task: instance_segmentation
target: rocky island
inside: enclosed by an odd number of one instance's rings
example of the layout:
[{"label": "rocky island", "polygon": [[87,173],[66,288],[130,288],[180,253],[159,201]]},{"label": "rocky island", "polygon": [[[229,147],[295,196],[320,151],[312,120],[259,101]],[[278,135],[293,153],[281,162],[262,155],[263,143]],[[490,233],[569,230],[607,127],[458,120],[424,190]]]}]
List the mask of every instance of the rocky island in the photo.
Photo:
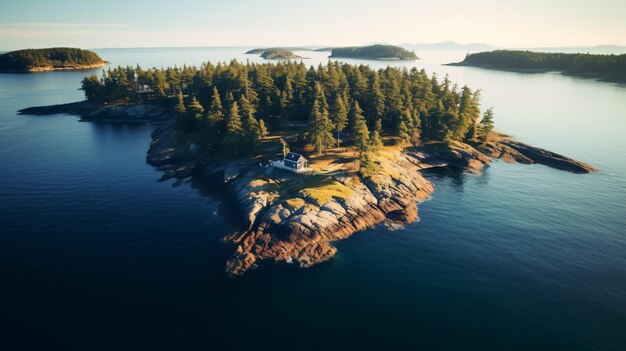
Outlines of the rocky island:
[{"label": "rocky island", "polygon": [[375,60],[417,60],[418,58],[416,54],[401,47],[390,45],[379,45],[364,46],[362,47],[354,47],[332,48],[330,58],[351,58]]},{"label": "rocky island", "polygon": [[266,48],[257,48],[249,50],[244,54],[262,54],[262,53],[267,51],[279,49],[279,50],[296,51],[314,51],[310,48],[304,47],[270,47]]},{"label": "rocky island", "polygon": [[303,57],[297,55],[290,51],[283,49],[277,48],[275,49],[269,49],[263,52],[262,52],[260,56],[265,59],[274,60],[281,60],[298,59]]},{"label": "rocky island", "polygon": [[[397,69],[377,70],[333,63],[325,67],[307,68],[301,63],[246,65],[233,62],[223,66],[206,65],[189,75],[190,83],[173,80],[166,86],[158,81],[148,82],[152,90],[163,94],[142,102],[130,85],[123,99],[103,102],[104,81],[124,82],[116,76],[126,74],[124,68],[112,70],[102,78],[90,77],[82,83],[87,97],[98,100],[71,104],[31,108],[20,112],[31,114],[68,113],[77,114],[88,120],[120,121],[123,115],[136,122],[140,114],[147,123],[160,123],[153,133],[146,161],[164,173],[161,180],[174,179],[208,185],[214,195],[222,200],[222,214],[232,222],[232,231],[222,239],[233,251],[225,266],[227,274],[239,275],[264,263],[294,264],[304,268],[331,259],[337,251],[333,243],[380,223],[411,223],[418,219],[418,204],[431,196],[435,187],[423,174],[423,170],[446,167],[478,175],[493,159],[530,164],[537,163],[577,173],[594,173],[595,167],[516,141],[512,137],[493,131],[493,112],[488,108],[480,119],[479,94],[466,87],[456,92],[446,79],[441,82],[415,69],[405,76]],[[138,79],[162,74],[162,70],[143,71],[138,68],[134,72]],[[404,96],[397,96],[388,85],[393,81],[406,88]],[[369,89],[358,91],[361,80],[370,81]],[[184,69],[172,68],[165,76],[174,77]],[[211,80],[196,80],[193,75],[204,75]],[[339,77],[335,87],[329,78],[333,76]],[[193,81],[208,85],[193,86]]]},{"label": "rocky island", "polygon": [[28,49],[8,52],[0,55],[0,73],[16,73],[25,72],[29,73],[62,70],[90,69],[104,66],[106,62],[100,58],[97,54],[91,51],[74,48],[50,48],[46,49]]},{"label": "rocky island", "polygon": [[258,48],[247,51],[245,54],[259,54],[262,58],[270,60],[280,60],[299,59],[304,58],[293,53],[293,51],[312,51],[311,49],[302,47],[275,47],[273,48]]},{"label": "rocky island", "polygon": [[607,81],[620,82],[626,82],[626,54],[618,55],[610,55],[571,53],[550,53],[515,50],[496,50],[492,51],[468,54],[462,62],[447,64],[451,66],[470,66],[491,69],[533,73],[538,72],[558,71],[565,75],[599,79]]}]

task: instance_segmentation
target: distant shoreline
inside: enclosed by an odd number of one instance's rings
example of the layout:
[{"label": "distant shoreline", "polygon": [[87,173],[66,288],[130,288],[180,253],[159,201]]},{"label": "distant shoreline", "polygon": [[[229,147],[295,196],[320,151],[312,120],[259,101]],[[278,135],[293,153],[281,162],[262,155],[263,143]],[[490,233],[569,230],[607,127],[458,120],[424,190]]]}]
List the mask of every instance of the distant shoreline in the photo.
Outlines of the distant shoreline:
[{"label": "distant shoreline", "polygon": [[467,54],[464,60],[460,62],[447,64],[449,66],[466,66],[505,71],[528,73],[560,72],[561,75],[597,79],[602,81],[626,83],[626,55],[609,55],[538,52],[515,50],[496,50],[492,51]]},{"label": "distant shoreline", "polygon": [[603,82],[626,84],[626,78],[622,79],[610,76],[609,74],[592,72],[569,72],[557,69],[527,68],[509,68],[499,67],[487,64],[478,64],[459,62],[443,64],[445,66],[474,67],[483,69],[501,71],[518,73],[537,74],[553,72],[558,73],[561,75],[580,78],[593,79]]},{"label": "distant shoreline", "polygon": [[96,64],[82,65],[77,65],[57,67],[50,66],[38,67],[34,67],[26,69],[16,69],[14,70],[0,69],[0,73],[39,73],[55,71],[85,70],[97,68],[102,67],[109,63],[108,61],[104,61]]},{"label": "distant shoreline", "polygon": [[385,61],[415,61],[420,59],[418,58],[412,58],[394,57],[390,57],[386,58],[382,57],[354,57],[338,55],[330,55],[329,58],[336,58],[353,59],[364,60]]}]

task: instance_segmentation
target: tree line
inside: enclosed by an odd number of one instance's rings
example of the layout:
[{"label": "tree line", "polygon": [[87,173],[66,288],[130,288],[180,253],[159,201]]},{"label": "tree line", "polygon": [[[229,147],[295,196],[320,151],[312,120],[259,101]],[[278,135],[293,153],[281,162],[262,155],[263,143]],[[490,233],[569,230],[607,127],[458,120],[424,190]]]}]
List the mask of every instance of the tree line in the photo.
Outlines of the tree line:
[{"label": "tree line", "polygon": [[611,55],[572,53],[551,53],[511,50],[496,50],[496,51],[468,54],[462,64],[477,65],[486,65],[496,68],[524,69],[557,70],[572,74],[595,73],[605,74],[613,78],[626,79],[626,54],[620,55]]},{"label": "tree line", "polygon": [[380,59],[388,59],[395,58],[403,60],[414,60],[418,59],[415,53],[398,46],[376,44],[378,45],[374,45],[359,47],[354,47],[332,48],[332,52],[330,57],[351,58]]},{"label": "tree line", "polygon": [[150,101],[170,106],[177,112],[179,129],[191,137],[206,150],[243,150],[253,150],[268,129],[277,131],[289,124],[309,125],[303,133],[320,154],[339,145],[342,133],[350,134],[355,145],[365,155],[383,144],[380,139],[384,135],[395,136],[403,142],[466,140],[476,139],[485,129],[480,129],[480,92],[466,86],[459,88],[451,83],[447,76],[441,79],[434,75],[428,76],[424,70],[388,68],[375,70],[365,65],[356,65],[334,62],[309,68],[303,62],[253,63],[244,64],[234,60],[228,63],[204,63],[199,67],[188,66],[164,68],[119,67],[106,70],[99,76],[86,77],[81,84],[87,99],[105,103],[144,101],[147,96]]}]

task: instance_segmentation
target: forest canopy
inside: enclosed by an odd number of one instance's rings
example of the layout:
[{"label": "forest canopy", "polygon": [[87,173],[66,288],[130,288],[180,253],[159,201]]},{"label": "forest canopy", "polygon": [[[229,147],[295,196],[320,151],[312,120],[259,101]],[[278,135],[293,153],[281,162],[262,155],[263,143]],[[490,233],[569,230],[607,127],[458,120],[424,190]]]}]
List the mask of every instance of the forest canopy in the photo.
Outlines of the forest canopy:
[{"label": "forest canopy", "polygon": [[344,133],[350,135],[356,146],[374,145],[380,142],[366,140],[370,135],[379,138],[384,134],[409,143],[424,140],[448,141],[476,139],[480,130],[480,93],[466,86],[459,88],[451,83],[447,77],[428,76],[424,70],[388,68],[375,70],[368,66],[331,62],[324,66],[308,67],[303,62],[253,63],[243,64],[235,60],[228,63],[206,63],[197,68],[191,66],[144,69],[137,67],[120,67],[107,69],[101,76],[86,77],[81,84],[88,100],[104,103],[118,103],[149,102],[172,107],[178,117],[178,127],[183,134],[190,136],[206,150],[252,150],[267,131],[280,131],[295,125],[307,126],[298,131],[321,153],[339,143],[339,134]]},{"label": "forest canopy", "polygon": [[378,59],[383,60],[387,59],[392,60],[416,60],[418,58],[414,52],[405,49],[397,46],[387,45],[370,45],[372,46],[354,47],[332,48],[331,58],[350,58],[373,59]]},{"label": "forest canopy", "polygon": [[58,47],[60,48],[36,49],[28,49],[9,52],[0,55],[0,70],[29,70],[35,68],[47,67],[54,68],[70,68],[78,66],[103,64],[104,62],[97,54],[91,51],[74,48],[70,48]]},{"label": "forest canopy", "polygon": [[464,60],[457,65],[479,66],[488,68],[509,69],[552,70],[557,70],[569,74],[599,74],[609,78],[622,80],[626,80],[626,54],[618,55],[604,55],[573,53],[550,53],[526,51],[506,50],[496,50],[496,51],[468,54]]}]

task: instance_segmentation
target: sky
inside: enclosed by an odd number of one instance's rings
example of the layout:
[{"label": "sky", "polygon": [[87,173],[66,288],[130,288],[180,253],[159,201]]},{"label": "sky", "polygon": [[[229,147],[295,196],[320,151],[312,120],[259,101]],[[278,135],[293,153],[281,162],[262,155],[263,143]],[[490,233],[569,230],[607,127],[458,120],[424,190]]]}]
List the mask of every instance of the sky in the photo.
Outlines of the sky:
[{"label": "sky", "polygon": [[626,0],[520,0],[516,1],[496,0],[442,0],[438,1],[406,0],[324,0],[302,1],[272,0],[168,0],[136,0],[93,2],[82,0],[0,0],[0,50],[62,46],[89,48],[141,47],[224,46],[283,46],[316,45],[325,46],[362,45],[375,42],[395,44],[408,43],[428,43],[452,40],[461,43],[479,42],[502,47],[590,46],[603,44],[626,45]]}]

